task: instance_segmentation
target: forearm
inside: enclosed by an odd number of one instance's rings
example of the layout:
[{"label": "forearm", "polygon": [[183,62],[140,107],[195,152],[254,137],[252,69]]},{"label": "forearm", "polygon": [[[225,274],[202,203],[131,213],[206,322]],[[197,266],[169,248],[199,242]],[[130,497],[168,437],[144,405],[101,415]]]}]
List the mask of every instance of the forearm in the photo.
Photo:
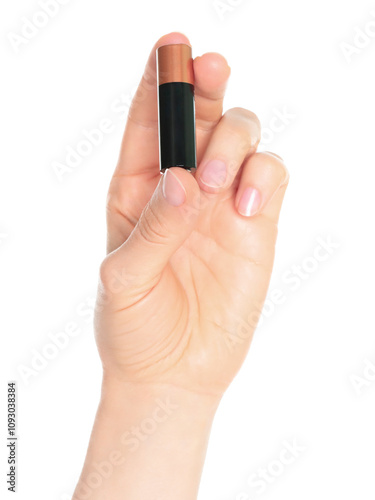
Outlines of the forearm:
[{"label": "forearm", "polygon": [[194,394],[184,390],[168,386],[153,386],[137,385],[104,379],[101,399],[96,417],[82,474],[72,500],[138,500],[142,498],[150,500],[168,499],[191,500],[196,499],[212,421],[219,402],[217,397]]}]

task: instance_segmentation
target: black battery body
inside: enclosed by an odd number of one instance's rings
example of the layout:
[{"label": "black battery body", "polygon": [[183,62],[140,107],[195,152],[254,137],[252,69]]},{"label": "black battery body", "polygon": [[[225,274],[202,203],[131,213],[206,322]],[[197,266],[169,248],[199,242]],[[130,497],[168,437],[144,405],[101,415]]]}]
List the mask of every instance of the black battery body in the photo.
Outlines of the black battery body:
[{"label": "black battery body", "polygon": [[160,159],[161,172],[170,167],[178,166],[190,170],[196,168],[196,153],[195,120],[194,85],[184,82],[169,82],[158,86],[159,123]]}]

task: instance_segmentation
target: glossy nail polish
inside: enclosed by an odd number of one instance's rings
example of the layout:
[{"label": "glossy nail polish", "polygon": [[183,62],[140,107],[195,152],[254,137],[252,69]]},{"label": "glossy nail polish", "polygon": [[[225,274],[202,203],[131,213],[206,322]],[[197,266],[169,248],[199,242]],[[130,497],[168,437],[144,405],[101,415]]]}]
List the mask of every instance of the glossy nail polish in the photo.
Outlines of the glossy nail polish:
[{"label": "glossy nail polish", "polygon": [[164,174],[163,180],[162,191],[164,197],[170,205],[175,206],[181,206],[185,202],[186,198],[186,192],[184,187],[180,181],[173,173],[173,171],[167,169]]},{"label": "glossy nail polish", "polygon": [[243,192],[241,196],[237,205],[237,209],[240,214],[248,217],[252,216],[259,210],[261,202],[261,198],[260,194],[258,190],[252,187],[247,187]]}]

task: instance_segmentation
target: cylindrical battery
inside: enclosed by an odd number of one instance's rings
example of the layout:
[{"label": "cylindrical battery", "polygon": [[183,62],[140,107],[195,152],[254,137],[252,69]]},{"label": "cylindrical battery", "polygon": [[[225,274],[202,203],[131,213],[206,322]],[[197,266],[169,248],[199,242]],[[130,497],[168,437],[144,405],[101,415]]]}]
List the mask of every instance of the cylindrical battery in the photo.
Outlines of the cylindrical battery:
[{"label": "cylindrical battery", "polygon": [[185,44],[174,44],[158,47],[157,52],[158,98],[160,171],[163,171],[167,168],[177,166],[190,170],[196,168],[195,110],[194,97],[194,86],[193,63],[191,52],[191,47]]}]

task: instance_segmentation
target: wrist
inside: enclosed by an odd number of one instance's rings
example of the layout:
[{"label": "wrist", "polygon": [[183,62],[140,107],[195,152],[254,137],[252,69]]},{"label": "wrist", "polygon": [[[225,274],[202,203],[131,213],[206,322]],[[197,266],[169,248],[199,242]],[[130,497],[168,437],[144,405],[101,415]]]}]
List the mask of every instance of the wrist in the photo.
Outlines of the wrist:
[{"label": "wrist", "polygon": [[[219,401],[218,397],[193,393],[169,384],[145,384],[133,383],[104,375],[101,398],[83,471],[74,496],[74,500],[97,500],[105,495],[109,498],[119,498],[125,495],[130,500],[142,498],[155,498],[189,500],[196,498],[212,423]],[[98,486],[92,486],[93,477]]]},{"label": "wrist", "polygon": [[[202,430],[208,426],[210,427],[221,398],[216,395],[197,393],[168,383],[141,383],[124,380],[104,374],[103,378],[100,405],[102,410],[111,414],[114,421],[122,422],[125,415],[127,422],[133,421],[146,430],[148,423],[151,431],[153,426],[151,419],[157,424],[173,423],[177,432],[179,427],[184,428],[190,421],[194,421]],[[142,420],[146,420],[142,426]]]}]

